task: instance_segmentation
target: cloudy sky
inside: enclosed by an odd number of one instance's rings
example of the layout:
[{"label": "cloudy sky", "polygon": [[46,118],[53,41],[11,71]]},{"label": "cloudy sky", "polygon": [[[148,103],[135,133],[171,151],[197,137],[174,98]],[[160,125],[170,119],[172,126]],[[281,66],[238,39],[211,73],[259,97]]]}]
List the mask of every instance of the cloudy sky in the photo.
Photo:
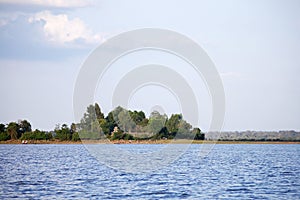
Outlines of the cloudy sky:
[{"label": "cloudy sky", "polygon": [[[138,0],[118,1],[114,0],[104,1],[72,0],[68,1],[58,0],[0,0],[0,89],[1,93],[0,110],[0,123],[6,123],[20,119],[28,119],[35,128],[51,130],[59,123],[70,123],[74,121],[73,112],[73,91],[81,66],[95,48],[110,38],[123,32],[146,27],[172,30],[188,36],[203,48],[214,63],[222,79],[226,97],[226,115],[223,130],[300,130],[300,77],[300,2],[296,0],[250,1],[229,0],[225,1],[155,1],[142,1]],[[109,82],[118,83],[118,72],[135,65],[136,60],[142,61],[154,59],[156,63],[165,60],[183,75],[192,77],[192,72],[185,71],[179,61],[175,63],[176,59],[162,53],[151,52],[132,55],[122,60],[110,69],[110,75],[106,75],[95,93],[95,100],[100,102],[106,114],[111,109],[109,93],[115,85]],[[167,100],[173,96],[159,88],[152,87],[145,91],[137,92],[127,106],[133,109],[143,109],[148,114],[155,108],[164,110],[167,114],[180,111],[179,106]],[[211,114],[209,95],[204,87],[191,83],[198,99],[207,99],[200,102],[201,123],[196,124],[206,131],[209,126]],[[128,66],[121,70],[118,66]],[[162,98],[155,98],[159,93]]]}]

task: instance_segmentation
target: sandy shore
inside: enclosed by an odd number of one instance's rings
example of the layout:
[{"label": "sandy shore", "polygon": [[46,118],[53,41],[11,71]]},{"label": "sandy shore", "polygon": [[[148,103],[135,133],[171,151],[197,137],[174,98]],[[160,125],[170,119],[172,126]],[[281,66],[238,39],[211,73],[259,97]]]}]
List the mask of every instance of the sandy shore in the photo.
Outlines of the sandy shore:
[{"label": "sandy shore", "polygon": [[[30,140],[29,139],[28,144],[107,144],[111,143],[116,144],[166,144],[170,143],[179,144],[191,144],[189,143],[198,144],[300,144],[300,142],[292,141],[210,141],[206,140],[202,141],[197,140],[191,141],[193,140],[117,140],[113,141],[103,140],[96,140],[76,141],[78,142],[70,141],[48,140]],[[6,141],[0,141],[0,144],[22,144],[22,141],[18,140],[10,140]]]}]

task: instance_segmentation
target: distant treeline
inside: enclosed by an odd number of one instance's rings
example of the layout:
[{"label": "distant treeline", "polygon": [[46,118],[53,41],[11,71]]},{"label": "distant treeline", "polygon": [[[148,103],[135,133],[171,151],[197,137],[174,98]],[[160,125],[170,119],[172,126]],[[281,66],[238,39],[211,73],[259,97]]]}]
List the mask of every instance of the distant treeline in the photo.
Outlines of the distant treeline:
[{"label": "distant treeline", "polygon": [[42,131],[37,129],[33,131],[30,123],[26,120],[20,120],[17,122],[10,122],[8,125],[0,124],[0,141],[13,140],[18,140],[16,139],[25,140],[53,140],[57,139],[62,141],[67,140],[71,140],[76,141],[80,140],[79,135],[76,131],[75,128],[76,125],[73,123],[70,127],[70,129],[65,123],[61,126],[56,126],[56,128],[52,131]]},{"label": "distant treeline", "polygon": [[26,120],[20,120],[17,122],[10,122],[8,125],[0,124],[0,140],[20,139],[21,140],[53,140],[55,139],[63,141],[67,140],[71,141],[86,140],[95,140],[107,138],[111,140],[134,140],[149,139],[154,140],[179,138],[180,139],[187,139],[204,140],[205,135],[201,131],[199,128],[194,128],[187,122],[183,118],[181,114],[172,114],[169,119],[168,116],[155,111],[150,114],[149,118],[146,118],[144,111],[132,111],[118,106],[106,116],[102,113],[99,105],[96,102],[95,105],[89,105],[81,120],[78,124],[73,123],[69,126],[66,124],[56,126],[54,130],[49,132],[37,130],[32,131],[31,123]]},{"label": "distant treeline", "polygon": [[206,140],[210,140],[229,141],[300,141],[300,132],[297,132],[293,130],[289,130],[289,131],[244,131],[237,132],[239,131],[229,132],[210,132],[206,133]]}]

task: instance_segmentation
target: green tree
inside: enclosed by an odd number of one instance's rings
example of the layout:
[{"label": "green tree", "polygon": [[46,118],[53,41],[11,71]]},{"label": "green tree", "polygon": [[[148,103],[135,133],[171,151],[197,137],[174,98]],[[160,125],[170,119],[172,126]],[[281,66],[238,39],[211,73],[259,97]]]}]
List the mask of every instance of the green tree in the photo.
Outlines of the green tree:
[{"label": "green tree", "polygon": [[11,139],[10,135],[7,133],[5,124],[2,124],[1,122],[0,127],[0,141],[5,141]]},{"label": "green tree", "polygon": [[161,139],[173,139],[173,136],[170,135],[166,127],[163,127],[159,132],[152,137],[152,139],[158,140]]},{"label": "green tree", "polygon": [[192,133],[191,128],[192,130],[192,125],[191,125],[184,120],[182,118],[179,122],[178,126],[177,137],[180,138],[189,139],[193,139],[194,137],[194,135]]},{"label": "green tree", "polygon": [[87,110],[84,114],[83,118],[81,120],[79,125],[81,130],[90,131],[92,130],[92,125],[96,120],[97,122],[95,107],[93,105],[89,105],[87,108]]},{"label": "green tree", "polygon": [[79,135],[77,131],[77,128],[75,123],[72,123],[70,127],[70,131],[72,136],[71,140],[72,138],[72,141],[80,141],[80,139]]},{"label": "green tree", "polygon": [[[117,106],[113,111],[109,112],[107,117],[105,119],[107,123],[108,124],[103,123],[101,124],[104,124],[106,129],[109,128],[109,132],[110,134],[113,130],[115,126],[117,126],[121,128],[122,130],[127,131],[130,129],[132,129],[133,124],[129,114],[127,110],[120,106]],[[131,124],[126,124],[126,122],[128,122]]]},{"label": "green tree", "polygon": [[5,141],[11,139],[10,135],[5,131],[6,132],[0,132],[0,141]]},{"label": "green tree", "polygon": [[111,132],[110,127],[111,129],[111,126],[109,122],[108,123],[106,119],[100,119],[99,122],[101,128],[103,133],[106,135],[109,135]]},{"label": "green tree", "polygon": [[170,133],[174,135],[178,132],[179,126],[179,124],[182,119],[182,115],[180,114],[172,114],[170,118],[170,119],[167,120],[166,125],[167,128],[169,132]]},{"label": "green tree", "polygon": [[0,123],[0,133],[2,133],[6,131],[6,129],[5,124]]},{"label": "green tree", "polygon": [[152,133],[156,134],[160,132],[160,131],[165,125],[166,119],[167,121],[167,117],[164,113],[164,115],[161,115],[158,111],[154,111],[150,114],[148,126],[148,130]]},{"label": "green tree", "polygon": [[131,132],[131,130],[135,128],[135,124],[133,120],[132,120],[128,111],[124,109],[118,114],[118,119],[117,123],[120,128],[124,131],[127,132]]},{"label": "green tree", "polygon": [[105,119],[106,123],[102,123],[105,130],[102,130],[105,132],[103,133],[110,134],[113,132],[115,126],[118,126],[117,122],[115,121],[114,114],[115,111],[111,111],[111,113],[110,111]]},{"label": "green tree", "polygon": [[77,132],[76,124],[74,123],[72,123],[70,127],[70,131],[72,134]]},{"label": "green tree", "polygon": [[94,133],[98,133],[100,136],[100,133],[103,133],[99,123],[98,121],[93,121],[95,122],[92,122],[91,128],[91,132]]},{"label": "green tree", "polygon": [[34,139],[37,140],[46,140],[46,135],[44,131],[41,131],[37,129],[33,132],[34,136]]},{"label": "green tree", "polygon": [[30,132],[32,131],[31,124],[26,120],[22,120],[18,123],[19,125],[19,130],[20,128],[19,132],[22,134],[26,132]]},{"label": "green tree", "polygon": [[53,136],[51,132],[47,132],[49,133],[45,133],[45,139],[48,140],[52,140],[53,138]]},{"label": "green tree", "polygon": [[120,130],[118,131],[113,133],[112,138],[111,136],[111,140],[122,140],[120,139],[127,140],[134,140],[134,138],[131,134],[125,133],[124,133]]},{"label": "green tree", "polygon": [[195,128],[192,130],[193,136],[194,134],[194,139],[197,140],[204,140],[205,138],[205,134],[202,134],[200,128]]},{"label": "green tree", "polygon": [[23,140],[48,140],[52,139],[52,134],[50,133],[46,133],[45,131],[41,131],[37,129],[35,131],[31,132],[26,132],[22,135],[20,139]]},{"label": "green tree", "polygon": [[101,111],[100,107],[97,102],[96,104],[95,102],[95,113],[98,120],[104,119],[104,115]]},{"label": "green tree", "polygon": [[72,139],[72,135],[71,131],[67,125],[68,124],[63,124],[60,129],[56,129],[55,131],[56,135],[55,138],[61,140],[61,141],[66,140],[70,140]]},{"label": "green tree", "polygon": [[111,139],[112,140],[119,140],[123,138],[123,134],[124,134],[121,130],[117,130],[119,131],[113,133]]},{"label": "green tree", "polygon": [[20,139],[23,140],[35,140],[34,132],[25,132],[21,137]]},{"label": "green tree", "polygon": [[72,134],[72,141],[80,141],[80,138],[78,133],[76,132]]},{"label": "green tree", "polygon": [[15,122],[10,122],[7,127],[7,131],[10,136],[11,139],[17,139],[22,136],[21,135],[19,124],[18,124]]},{"label": "green tree", "polygon": [[134,110],[136,111],[129,111],[130,116],[132,120],[133,120],[136,125],[148,125],[143,123],[145,120],[146,119],[145,114],[143,111],[138,111]]},{"label": "green tree", "polygon": [[112,114],[110,117],[114,118],[112,120],[116,123],[120,122],[119,121],[119,114],[126,109],[122,108],[124,107],[119,106],[117,107],[111,112]]}]

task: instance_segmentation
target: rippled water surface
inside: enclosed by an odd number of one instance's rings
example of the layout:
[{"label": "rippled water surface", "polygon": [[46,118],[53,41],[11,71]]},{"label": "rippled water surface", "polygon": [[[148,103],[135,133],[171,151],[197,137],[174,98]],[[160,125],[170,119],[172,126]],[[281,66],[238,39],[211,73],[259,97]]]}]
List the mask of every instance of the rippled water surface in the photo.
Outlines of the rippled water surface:
[{"label": "rippled water surface", "polygon": [[[0,145],[0,199],[22,198],[27,199],[145,199],[247,199],[300,199],[300,145],[289,145],[277,144],[273,145],[235,144],[231,145],[217,145],[207,157],[203,158],[198,157],[199,145],[194,145],[180,158],[168,166],[163,167],[158,171],[146,174],[130,174],[111,169],[102,164],[98,163],[96,159],[90,155],[83,145]],[[139,149],[158,149],[161,145],[127,145],[123,147],[132,150]]]}]

